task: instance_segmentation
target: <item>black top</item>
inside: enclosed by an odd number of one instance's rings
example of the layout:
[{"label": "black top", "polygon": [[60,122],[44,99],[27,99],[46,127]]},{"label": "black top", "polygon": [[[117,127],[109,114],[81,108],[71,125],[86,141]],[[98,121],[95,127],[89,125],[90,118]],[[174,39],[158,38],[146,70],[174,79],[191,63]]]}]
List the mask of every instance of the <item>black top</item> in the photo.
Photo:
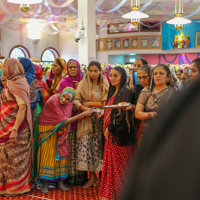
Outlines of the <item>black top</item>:
[{"label": "black top", "polygon": [[[113,135],[114,141],[115,141],[121,146],[127,146],[131,145],[135,142],[134,129],[134,124],[133,120],[132,111],[125,111],[121,109],[112,109],[111,114],[110,124],[108,126],[108,131]],[[120,86],[113,102],[113,104],[117,104],[121,102],[129,102],[133,105],[133,94],[131,90],[131,89],[126,86],[126,80],[127,76],[125,70],[120,67],[116,67],[112,69],[114,69],[120,72],[121,74],[121,81]],[[116,88],[114,86],[110,85],[107,102],[111,97],[112,97],[115,92]]]}]

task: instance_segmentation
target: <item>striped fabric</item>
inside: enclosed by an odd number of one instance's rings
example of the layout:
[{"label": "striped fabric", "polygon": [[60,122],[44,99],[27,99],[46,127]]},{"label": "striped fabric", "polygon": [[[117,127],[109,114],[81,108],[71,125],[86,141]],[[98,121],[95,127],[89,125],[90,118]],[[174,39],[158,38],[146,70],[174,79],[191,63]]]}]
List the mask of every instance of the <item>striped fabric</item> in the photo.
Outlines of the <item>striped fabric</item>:
[{"label": "striped fabric", "polygon": [[[53,131],[55,126],[53,125],[39,125],[39,145],[38,154],[37,158],[38,158],[37,168],[38,178],[39,180],[54,181],[63,180],[69,177],[69,158],[60,159],[59,161],[56,161],[56,152],[55,152],[58,135],[62,135],[62,132],[58,130],[53,134],[51,136],[52,131]],[[41,143],[42,134],[51,135],[50,137],[45,137],[45,142]]]}]

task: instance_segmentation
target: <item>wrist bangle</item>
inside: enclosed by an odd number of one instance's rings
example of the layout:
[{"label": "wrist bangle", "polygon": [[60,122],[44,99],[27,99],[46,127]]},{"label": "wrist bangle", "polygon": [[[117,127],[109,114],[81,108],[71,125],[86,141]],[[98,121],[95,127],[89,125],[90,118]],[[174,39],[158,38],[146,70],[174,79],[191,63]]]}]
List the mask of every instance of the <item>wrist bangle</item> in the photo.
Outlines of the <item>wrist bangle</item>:
[{"label": "wrist bangle", "polygon": [[14,131],[18,131],[18,129],[14,128],[13,129]]},{"label": "wrist bangle", "polygon": [[149,118],[151,118],[151,115],[149,111],[148,114]]}]

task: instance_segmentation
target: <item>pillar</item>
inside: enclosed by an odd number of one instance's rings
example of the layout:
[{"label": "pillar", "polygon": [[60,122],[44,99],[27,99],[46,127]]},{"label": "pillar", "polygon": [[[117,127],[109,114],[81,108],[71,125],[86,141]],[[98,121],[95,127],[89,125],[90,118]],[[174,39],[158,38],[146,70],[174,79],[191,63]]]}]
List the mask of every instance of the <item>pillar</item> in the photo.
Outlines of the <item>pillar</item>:
[{"label": "pillar", "polygon": [[79,32],[82,25],[85,27],[85,30],[81,32],[85,33],[84,34],[78,42],[78,53],[79,63],[82,64],[88,65],[89,62],[93,60],[96,60],[96,17],[95,0],[78,0],[78,30]]}]

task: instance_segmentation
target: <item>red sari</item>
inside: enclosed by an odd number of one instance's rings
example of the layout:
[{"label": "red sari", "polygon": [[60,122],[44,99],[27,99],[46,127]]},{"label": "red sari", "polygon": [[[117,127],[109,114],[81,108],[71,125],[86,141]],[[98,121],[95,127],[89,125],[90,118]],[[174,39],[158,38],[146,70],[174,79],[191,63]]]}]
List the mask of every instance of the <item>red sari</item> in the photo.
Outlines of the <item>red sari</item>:
[{"label": "red sari", "polygon": [[[119,198],[123,191],[124,186],[126,182],[126,175],[132,155],[133,146],[119,146],[115,141],[113,144],[113,137],[111,133],[109,135],[109,139],[105,141],[104,152],[103,163],[101,181],[100,189],[99,194],[100,199],[104,200],[109,199],[107,200],[115,199]],[[110,118],[111,110],[106,108],[105,112],[103,124],[103,130],[104,132],[110,123]],[[107,103],[107,105],[112,105],[114,100],[115,96],[112,96]]]},{"label": "red sari", "polygon": [[25,193],[30,191],[31,187],[29,180],[30,175],[31,163],[31,135],[29,126],[25,117],[18,130],[17,137],[17,144],[11,143],[8,141],[14,125],[16,120],[17,112],[18,114],[19,107],[14,96],[6,86],[5,86],[1,94],[0,101],[0,107],[1,111],[0,116],[0,196],[5,194],[10,195],[16,195]]}]

